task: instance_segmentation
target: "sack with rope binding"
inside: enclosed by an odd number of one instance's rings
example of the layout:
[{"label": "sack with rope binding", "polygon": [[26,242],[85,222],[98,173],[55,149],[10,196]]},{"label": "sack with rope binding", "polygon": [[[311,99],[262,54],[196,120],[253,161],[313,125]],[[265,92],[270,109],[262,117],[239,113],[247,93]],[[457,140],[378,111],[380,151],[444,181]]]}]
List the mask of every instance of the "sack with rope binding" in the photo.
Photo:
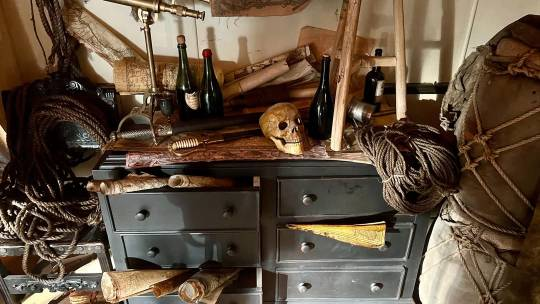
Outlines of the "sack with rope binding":
[{"label": "sack with rope binding", "polygon": [[[423,264],[418,293],[423,303],[530,303],[530,276],[524,271],[515,267],[540,190],[540,74],[540,16],[526,16],[507,27],[468,58],[453,80],[443,101],[443,125],[450,126],[455,122],[455,133],[460,154],[461,174],[458,192],[450,196],[434,226]],[[447,113],[452,113],[455,120],[448,121]]]}]

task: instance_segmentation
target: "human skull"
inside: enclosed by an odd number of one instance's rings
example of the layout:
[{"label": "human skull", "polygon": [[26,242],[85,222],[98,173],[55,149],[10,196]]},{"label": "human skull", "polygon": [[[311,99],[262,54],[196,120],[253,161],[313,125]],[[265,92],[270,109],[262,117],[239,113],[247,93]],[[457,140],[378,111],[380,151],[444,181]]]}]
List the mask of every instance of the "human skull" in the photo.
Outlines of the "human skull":
[{"label": "human skull", "polygon": [[290,103],[277,103],[266,110],[259,120],[259,124],[266,138],[271,139],[279,150],[289,154],[298,155],[302,155],[304,148],[304,128],[301,117],[296,107]]}]

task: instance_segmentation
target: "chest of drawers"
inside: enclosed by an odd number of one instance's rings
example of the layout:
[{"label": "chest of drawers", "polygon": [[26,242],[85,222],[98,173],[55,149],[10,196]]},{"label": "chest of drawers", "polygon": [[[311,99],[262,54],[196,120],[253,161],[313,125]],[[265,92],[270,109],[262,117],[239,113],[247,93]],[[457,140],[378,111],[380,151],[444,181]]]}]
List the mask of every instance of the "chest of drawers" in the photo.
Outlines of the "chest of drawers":
[{"label": "chest of drawers", "polygon": [[[412,216],[397,214],[383,201],[380,180],[372,166],[330,161],[277,161],[198,164],[182,164],[152,169],[151,174],[186,174],[249,179],[257,176],[257,185],[236,189],[209,189],[187,190],[160,189],[99,198],[116,269],[172,268],[195,267],[209,260],[219,261],[226,266],[242,267],[255,275],[248,284],[228,287],[218,303],[229,304],[281,303],[412,303],[419,266],[430,223],[429,215]],[[288,230],[286,225],[292,223],[362,223],[383,221],[387,223],[385,247],[370,249],[354,246],[307,232]],[[128,171],[123,169],[124,159],[122,155],[108,155],[94,171],[94,179],[111,179],[123,177]],[[130,299],[128,303],[182,303],[175,295],[156,300],[148,295]]]}]

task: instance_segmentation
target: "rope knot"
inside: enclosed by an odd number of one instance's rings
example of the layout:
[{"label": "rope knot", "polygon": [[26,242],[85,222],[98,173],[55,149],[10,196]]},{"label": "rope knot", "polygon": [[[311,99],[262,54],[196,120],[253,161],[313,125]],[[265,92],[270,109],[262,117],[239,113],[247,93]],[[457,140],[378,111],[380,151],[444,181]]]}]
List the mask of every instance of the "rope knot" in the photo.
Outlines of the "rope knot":
[{"label": "rope knot", "polygon": [[492,294],[488,292],[488,293],[482,295],[482,303],[485,304],[498,304],[499,302],[494,298]]},{"label": "rope knot", "polygon": [[492,135],[490,134],[476,134],[475,136],[474,134],[473,142],[480,143],[484,145],[485,145],[487,141],[489,141],[492,137]]},{"label": "rope knot", "polygon": [[471,150],[471,146],[468,144],[463,145],[458,147],[459,154],[464,154]]}]

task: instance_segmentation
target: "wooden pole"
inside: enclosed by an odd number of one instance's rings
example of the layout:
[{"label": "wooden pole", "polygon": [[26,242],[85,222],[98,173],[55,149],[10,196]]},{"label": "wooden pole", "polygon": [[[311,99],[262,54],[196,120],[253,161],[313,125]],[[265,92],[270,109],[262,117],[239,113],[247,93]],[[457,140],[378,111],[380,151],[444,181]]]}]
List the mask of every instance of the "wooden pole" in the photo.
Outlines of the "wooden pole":
[{"label": "wooden pole", "polygon": [[341,151],[342,140],[345,123],[347,108],[350,79],[352,68],[352,56],[356,38],[361,2],[361,0],[350,0],[348,6],[347,19],[344,36],[339,69],[337,80],[337,87],[331,139],[331,149],[335,151]]},{"label": "wooden pole", "polygon": [[332,60],[330,72],[330,82],[332,90],[336,90],[337,86],[337,74],[339,66],[342,48],[343,38],[345,30],[345,27],[347,19],[347,12],[349,0],[343,0],[342,7],[340,13],[334,44],[332,52]]},{"label": "wooden pole", "polygon": [[406,119],[407,117],[406,90],[406,68],[405,45],[404,22],[403,0],[394,0],[394,15],[395,37],[396,72],[396,112],[397,120]]}]

